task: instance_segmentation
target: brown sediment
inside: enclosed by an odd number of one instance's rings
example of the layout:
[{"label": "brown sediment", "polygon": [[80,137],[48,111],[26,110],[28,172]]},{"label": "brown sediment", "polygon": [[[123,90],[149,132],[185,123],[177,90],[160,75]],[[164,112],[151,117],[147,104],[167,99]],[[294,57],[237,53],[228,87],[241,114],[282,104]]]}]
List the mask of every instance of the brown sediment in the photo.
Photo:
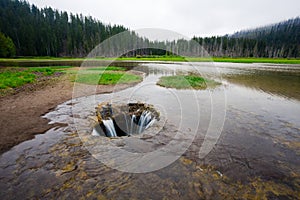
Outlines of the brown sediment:
[{"label": "brown sediment", "polygon": [[[0,134],[0,155],[14,146],[24,141],[33,139],[35,135],[43,133],[56,126],[61,126],[61,124],[53,124],[49,125],[47,119],[42,118],[43,115],[56,108],[56,106],[72,98],[74,84],[70,75],[63,75],[59,76],[54,76],[52,79],[42,80],[34,84],[29,84],[20,89],[15,90],[10,94],[0,97],[0,125],[1,129]],[[101,85],[97,87],[93,86],[84,86],[85,92],[79,95],[88,95],[106,93],[124,89],[133,85],[131,84],[122,84],[118,85]]]}]

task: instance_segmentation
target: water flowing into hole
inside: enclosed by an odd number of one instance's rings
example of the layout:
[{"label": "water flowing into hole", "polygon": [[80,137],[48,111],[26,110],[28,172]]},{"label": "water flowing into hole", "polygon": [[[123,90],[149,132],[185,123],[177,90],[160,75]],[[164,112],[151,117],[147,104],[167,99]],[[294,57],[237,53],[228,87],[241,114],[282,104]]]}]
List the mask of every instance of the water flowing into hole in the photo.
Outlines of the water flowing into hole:
[{"label": "water flowing into hole", "polygon": [[114,124],[113,120],[109,118],[108,120],[104,120],[102,121],[104,126],[105,126],[106,131],[105,132],[108,137],[117,137],[117,135]]},{"label": "water flowing into hole", "polygon": [[159,120],[159,113],[154,109],[152,105],[148,105],[143,103],[130,103],[126,105],[116,105],[112,106],[111,104],[107,103],[100,103],[96,109],[97,116],[100,128],[94,129],[93,135],[104,135],[107,137],[112,137],[129,136],[133,134],[140,134],[147,129],[157,121]]},{"label": "water flowing into hole", "polygon": [[142,133],[143,131],[144,130],[148,128],[155,120],[151,115],[152,113],[149,111],[143,111],[143,112],[138,123],[139,125],[139,129],[138,133]]}]

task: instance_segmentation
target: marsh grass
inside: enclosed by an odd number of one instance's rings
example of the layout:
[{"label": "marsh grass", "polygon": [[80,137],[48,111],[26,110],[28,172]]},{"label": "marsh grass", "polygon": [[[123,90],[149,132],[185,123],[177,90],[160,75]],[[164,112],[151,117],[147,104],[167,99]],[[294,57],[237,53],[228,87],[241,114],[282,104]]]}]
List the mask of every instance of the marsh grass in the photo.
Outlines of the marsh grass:
[{"label": "marsh grass", "polygon": [[0,72],[0,89],[15,88],[23,85],[27,83],[32,83],[36,79],[36,75],[31,73],[25,72],[21,72],[23,71],[17,72],[6,71],[4,72]]},{"label": "marsh grass", "polygon": [[[240,63],[264,63],[281,64],[300,64],[300,59],[290,58],[213,58],[211,59],[215,62],[223,62]],[[191,61],[193,61],[192,59]]]},{"label": "marsh grass", "polygon": [[[121,67],[112,66],[106,67],[99,67],[89,68],[82,70],[78,73],[78,69],[74,68],[71,66],[52,66],[50,67],[10,67],[0,68],[0,96],[13,92],[15,88],[22,87],[23,85],[30,84],[37,82],[42,79],[53,76],[57,72],[65,74],[69,77],[70,81],[75,81],[82,83],[90,84],[111,85],[126,83],[133,83],[141,81],[142,77],[124,72],[128,69]],[[78,75],[77,81],[76,78],[77,73]]]},{"label": "marsh grass", "polygon": [[22,86],[28,83],[32,83],[36,81],[38,77],[45,76],[51,76],[58,70],[47,67],[27,68],[20,68],[14,67],[12,68],[5,68],[0,70],[0,89],[4,89],[15,88]]},{"label": "marsh grass", "polygon": [[189,75],[183,75],[169,76],[165,76],[161,77],[157,83],[157,85],[168,88],[183,89],[190,89],[203,90],[209,88],[215,87],[218,85],[220,85],[221,84],[212,80],[209,80],[197,75],[191,74]]},{"label": "marsh grass", "polygon": [[300,64],[300,58],[261,58],[245,57],[240,58],[220,57],[193,57],[171,56],[143,56],[141,57],[122,57],[116,58],[112,57],[112,58],[108,57],[90,58],[86,59],[82,58],[70,58],[48,57],[28,57],[13,59],[0,58],[0,65],[7,66],[24,66],[49,65],[49,66],[64,65],[80,66],[82,62],[87,61],[105,61],[109,60],[109,61],[113,60],[122,61],[159,61],[182,62],[221,62],[244,63],[262,63],[285,64]]},{"label": "marsh grass", "polygon": [[96,71],[126,71],[127,69],[123,67],[112,66],[104,67],[106,66],[103,66],[99,67],[88,68],[85,70]]},{"label": "marsh grass", "polygon": [[144,57],[138,58],[134,57],[130,58],[125,57],[123,58],[119,58],[116,60],[127,61],[125,60],[134,61],[161,61],[180,62],[219,62],[240,63],[262,63],[283,64],[300,64],[300,59],[290,58],[238,58],[218,57],[191,57],[171,56],[158,56],[156,57]]},{"label": "marsh grass", "polygon": [[119,72],[105,72],[101,73],[84,73],[78,74],[78,75],[75,81],[79,83],[81,83],[93,85],[114,85],[119,84],[132,83],[139,82],[143,79],[140,76],[132,74]]}]

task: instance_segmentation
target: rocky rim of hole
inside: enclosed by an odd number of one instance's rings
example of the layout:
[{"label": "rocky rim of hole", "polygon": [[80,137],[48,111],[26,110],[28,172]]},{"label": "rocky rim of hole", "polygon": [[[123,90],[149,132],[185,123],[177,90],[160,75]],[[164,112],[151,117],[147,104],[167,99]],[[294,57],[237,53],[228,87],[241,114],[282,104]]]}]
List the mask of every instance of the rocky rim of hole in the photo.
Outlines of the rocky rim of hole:
[{"label": "rocky rim of hole", "polygon": [[[160,120],[160,113],[155,109],[153,105],[148,104],[139,102],[135,103],[131,103],[120,105],[116,105],[118,104],[113,105],[108,102],[104,102],[99,104],[96,108],[96,113],[99,124],[103,131],[107,137],[112,137],[129,136],[133,134],[139,134],[141,133],[155,122]],[[116,130],[111,130],[108,126],[112,126]],[[110,123],[111,125],[106,124]]]}]

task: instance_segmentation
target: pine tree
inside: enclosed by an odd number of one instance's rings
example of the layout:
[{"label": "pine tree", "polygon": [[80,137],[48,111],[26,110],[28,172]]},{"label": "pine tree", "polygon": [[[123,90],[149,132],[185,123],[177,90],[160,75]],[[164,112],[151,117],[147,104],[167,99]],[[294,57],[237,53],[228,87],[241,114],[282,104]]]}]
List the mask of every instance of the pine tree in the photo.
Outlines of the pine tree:
[{"label": "pine tree", "polygon": [[15,56],[16,51],[15,46],[11,38],[10,38],[6,36],[2,33],[0,31],[0,57],[6,57],[4,58],[11,57]]}]

